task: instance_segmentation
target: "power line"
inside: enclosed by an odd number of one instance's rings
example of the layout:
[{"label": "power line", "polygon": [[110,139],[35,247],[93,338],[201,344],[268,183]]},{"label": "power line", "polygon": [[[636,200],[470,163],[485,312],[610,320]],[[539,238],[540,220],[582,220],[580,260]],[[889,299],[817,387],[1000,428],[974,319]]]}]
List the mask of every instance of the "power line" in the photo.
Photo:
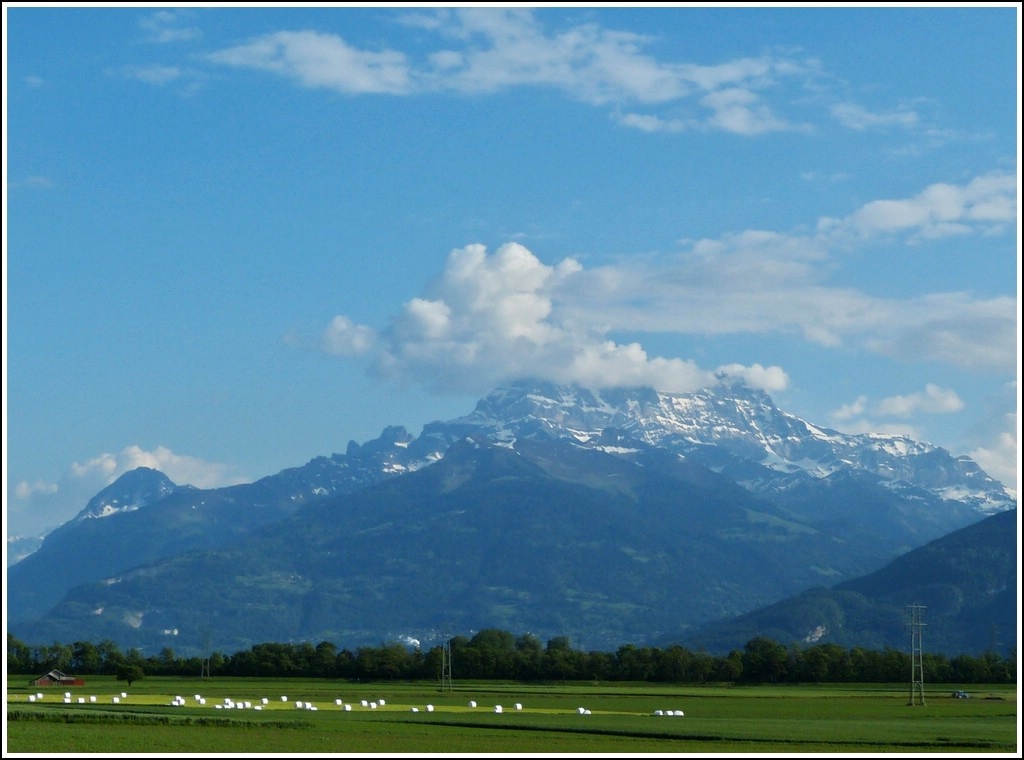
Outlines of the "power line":
[{"label": "power line", "polygon": [[911,671],[910,700],[908,704],[912,706],[918,703],[925,705],[924,690],[922,629],[926,624],[922,622],[923,611],[926,607],[915,602],[907,607],[911,618],[909,625],[911,629]]}]

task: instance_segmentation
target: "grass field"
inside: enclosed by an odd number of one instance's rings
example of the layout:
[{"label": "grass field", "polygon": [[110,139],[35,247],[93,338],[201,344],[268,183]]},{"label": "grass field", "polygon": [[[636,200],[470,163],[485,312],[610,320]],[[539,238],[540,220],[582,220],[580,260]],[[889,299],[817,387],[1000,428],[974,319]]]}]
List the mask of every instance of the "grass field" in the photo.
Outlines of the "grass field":
[{"label": "grass field", "polygon": [[952,687],[926,690],[925,704],[909,705],[909,688],[901,685],[783,686],[767,687],[614,685],[602,684],[544,686],[485,683],[456,683],[452,691],[441,692],[436,684],[377,683],[367,684],[305,679],[178,679],[149,677],[128,687],[112,678],[94,677],[76,689],[32,687],[8,682],[5,755],[41,753],[188,753],[263,754],[272,753],[507,754],[800,753],[988,753],[1021,756],[1016,686],[970,688],[971,699],[952,699]]}]

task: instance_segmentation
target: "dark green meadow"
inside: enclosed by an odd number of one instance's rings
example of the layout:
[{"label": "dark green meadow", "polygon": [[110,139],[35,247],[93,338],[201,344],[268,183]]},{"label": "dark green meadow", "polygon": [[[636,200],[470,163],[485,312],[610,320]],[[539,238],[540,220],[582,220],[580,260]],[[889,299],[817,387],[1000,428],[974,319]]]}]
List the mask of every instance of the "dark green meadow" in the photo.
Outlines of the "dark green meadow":
[{"label": "dark green meadow", "polygon": [[[910,705],[907,685],[773,686],[528,685],[466,682],[442,693],[436,684],[394,683],[357,684],[333,680],[212,678],[207,680],[149,677],[128,687],[110,677],[94,677],[72,690],[72,703],[64,703],[65,688],[40,688],[8,682],[5,755],[41,753],[213,753],[236,754],[297,753],[481,754],[748,753],[1020,753],[1016,686],[974,687],[970,699],[953,699],[950,688],[926,689],[925,704]],[[682,711],[684,715],[654,715],[656,711]],[[42,691],[43,699],[28,700]],[[171,704],[182,696],[184,705]]]}]

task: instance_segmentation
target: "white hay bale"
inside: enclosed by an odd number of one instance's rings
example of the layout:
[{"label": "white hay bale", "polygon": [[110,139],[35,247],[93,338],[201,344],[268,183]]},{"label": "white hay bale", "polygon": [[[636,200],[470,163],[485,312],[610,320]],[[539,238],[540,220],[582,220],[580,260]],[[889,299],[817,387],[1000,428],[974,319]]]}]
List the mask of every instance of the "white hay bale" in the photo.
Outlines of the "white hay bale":
[{"label": "white hay bale", "polygon": [[28,695],[28,701],[31,702],[35,702],[36,700],[36,696],[34,695]]},{"label": "white hay bale", "polygon": [[262,711],[263,707],[262,705],[255,705],[253,709],[257,711]]},{"label": "white hay bale", "polygon": [[351,711],[352,707],[352,705],[346,703],[344,706],[344,710],[347,711]]},{"label": "white hay bale", "polygon": [[289,701],[288,700],[287,696],[281,696],[280,699],[280,701],[285,702]]},{"label": "white hay bale", "polygon": [[380,699],[379,698],[378,703],[380,706],[384,706],[386,704],[384,699]]},{"label": "white hay bale", "polygon": [[79,704],[84,704],[85,702],[85,701],[84,697],[79,697],[77,700]]},{"label": "white hay bale", "polygon": [[97,700],[96,696],[94,695],[90,695],[89,700],[91,703],[95,703]]},{"label": "white hay bale", "polygon": [[494,710],[495,713],[502,713],[503,709],[501,705],[495,705]]},{"label": "white hay bale", "polygon": [[44,694],[41,692],[40,692],[36,694],[37,699],[41,700],[44,698]]},{"label": "white hay bale", "polygon": [[417,713],[419,712],[419,709],[416,707],[412,707],[410,712]]},{"label": "white hay bale", "polygon": [[434,707],[432,704],[428,704],[427,706],[426,704],[426,709],[428,712],[432,712],[434,711]]},{"label": "white hay bale", "polygon": [[469,702],[469,707],[472,708],[476,708],[477,706],[477,702],[472,700],[470,701]]},{"label": "white hay bale", "polygon": [[364,700],[366,699],[360,701],[362,702],[360,703],[362,707],[368,707],[368,700]]},{"label": "white hay bale", "polygon": [[120,698],[116,696],[113,696],[112,699],[112,703],[115,704],[119,704],[120,700]]},{"label": "white hay bale", "polygon": [[521,711],[523,709],[521,703],[515,703],[515,708],[517,711]]},{"label": "white hay bale", "polygon": [[582,715],[583,714],[585,713],[585,708],[583,707],[578,707],[577,709],[577,713]]},{"label": "white hay bale", "polygon": [[65,692],[63,696],[66,698],[70,698],[72,696],[70,692]]},{"label": "white hay bale", "polygon": [[265,697],[261,698],[261,703],[262,705],[266,705],[269,703],[269,699]]},{"label": "white hay bale", "polygon": [[681,710],[675,710],[673,714],[676,716],[684,716],[684,712]]},{"label": "white hay bale", "polygon": [[123,692],[120,695],[122,699],[127,698],[127,693]]},{"label": "white hay bale", "polygon": [[335,700],[335,704],[340,707],[343,703],[341,699],[340,698]]}]

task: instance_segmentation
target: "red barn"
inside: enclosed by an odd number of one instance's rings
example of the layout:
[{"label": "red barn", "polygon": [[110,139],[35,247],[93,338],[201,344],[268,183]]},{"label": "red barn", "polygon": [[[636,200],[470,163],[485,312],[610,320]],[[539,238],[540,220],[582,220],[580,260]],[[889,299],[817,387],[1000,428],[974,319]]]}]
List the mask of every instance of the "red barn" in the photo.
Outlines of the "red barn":
[{"label": "red barn", "polygon": [[53,670],[48,673],[40,677],[29,682],[29,685],[42,686],[85,686],[84,680],[67,675],[58,670]]}]

